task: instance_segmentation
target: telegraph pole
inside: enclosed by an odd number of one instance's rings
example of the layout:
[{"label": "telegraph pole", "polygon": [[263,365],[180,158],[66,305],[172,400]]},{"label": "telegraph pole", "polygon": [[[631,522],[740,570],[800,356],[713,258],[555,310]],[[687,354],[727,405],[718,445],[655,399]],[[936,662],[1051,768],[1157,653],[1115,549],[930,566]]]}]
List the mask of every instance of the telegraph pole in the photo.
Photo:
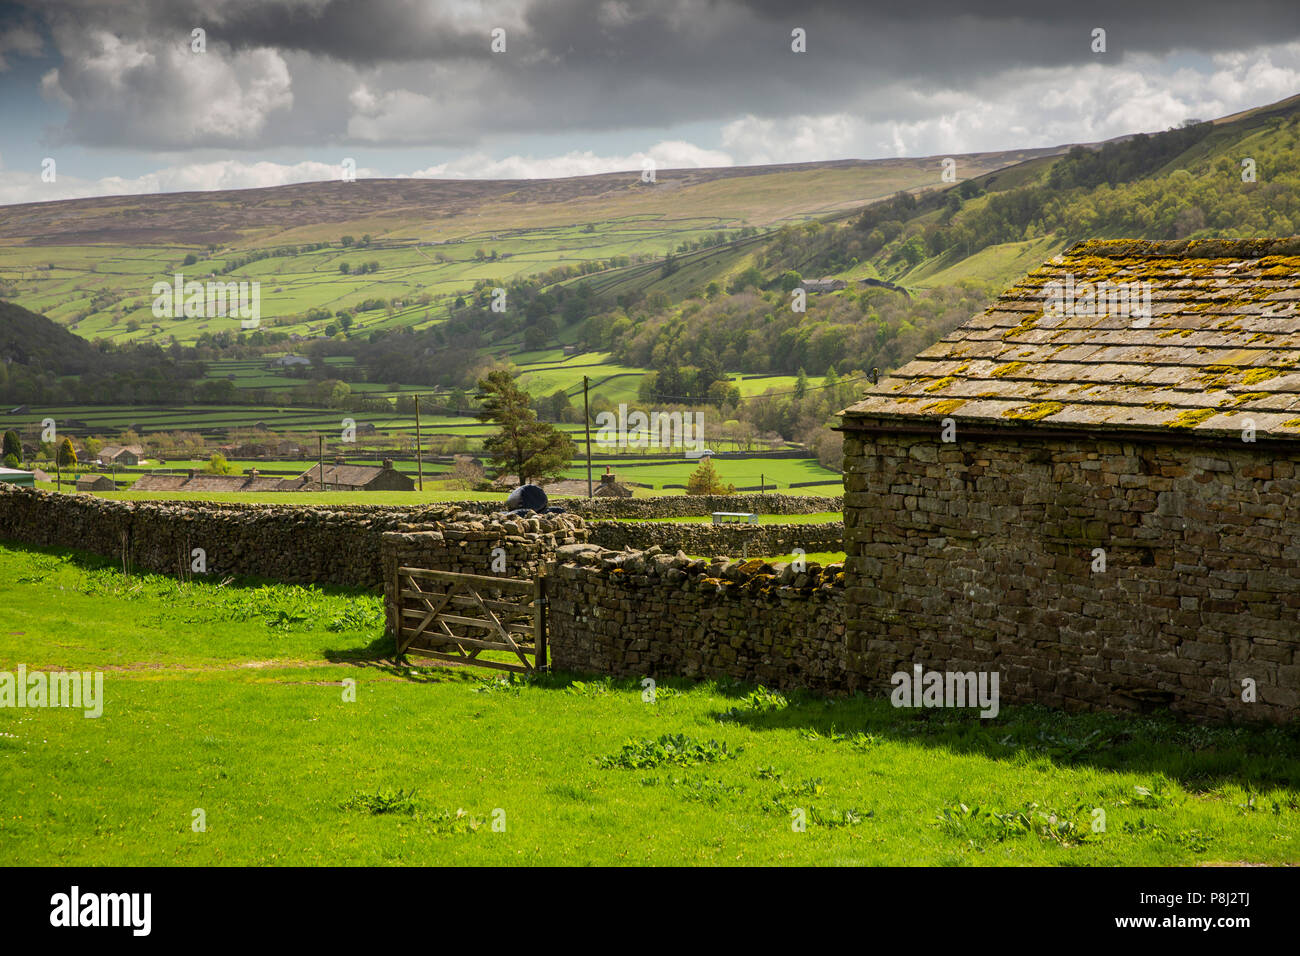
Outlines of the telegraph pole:
[{"label": "telegraph pole", "polygon": [[417,437],[416,442],[416,454],[418,481],[418,489],[422,492],[423,488],[422,475],[422,445],[420,421],[420,397],[417,393],[415,396],[415,420]]},{"label": "telegraph pole", "polygon": [[586,450],[588,495],[589,499],[593,498],[592,468],[591,455],[590,423],[589,402],[588,394],[589,378],[585,374],[583,378],[584,402],[584,421],[586,438],[585,442]]},{"label": "telegraph pole", "polygon": [[324,492],[323,444],[323,436],[318,434],[318,466],[319,490]]}]

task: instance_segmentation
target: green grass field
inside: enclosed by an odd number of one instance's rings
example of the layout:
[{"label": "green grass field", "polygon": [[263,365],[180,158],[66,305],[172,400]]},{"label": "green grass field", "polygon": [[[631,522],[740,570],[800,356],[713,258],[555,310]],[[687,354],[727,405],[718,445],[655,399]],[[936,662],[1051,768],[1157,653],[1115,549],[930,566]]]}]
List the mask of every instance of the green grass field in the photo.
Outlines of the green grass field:
[{"label": "green grass field", "polygon": [[[1071,716],[1035,708],[1006,708],[984,722],[969,713],[895,710],[884,698],[780,694],[734,683],[661,681],[654,702],[643,701],[641,683],[556,674],[525,682],[454,668],[414,669],[382,660],[380,597],[285,586],[220,585],[122,574],[97,560],[0,547],[0,578],[8,582],[0,654],[5,669],[103,671],[104,707],[98,720],[69,709],[0,708],[0,865],[752,864],[1145,865],[1300,862],[1300,743],[1293,729],[1200,728],[1157,718]],[[345,701],[345,681],[355,681],[355,701]],[[799,811],[807,819],[804,833],[792,828]]]}]

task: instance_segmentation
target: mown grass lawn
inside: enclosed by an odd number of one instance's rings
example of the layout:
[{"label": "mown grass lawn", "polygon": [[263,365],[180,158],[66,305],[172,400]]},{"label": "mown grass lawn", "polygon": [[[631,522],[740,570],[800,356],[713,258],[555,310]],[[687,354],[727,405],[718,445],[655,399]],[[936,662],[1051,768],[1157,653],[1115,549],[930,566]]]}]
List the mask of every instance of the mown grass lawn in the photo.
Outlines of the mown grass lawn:
[{"label": "mown grass lawn", "polygon": [[[966,712],[896,711],[885,699],[779,694],[739,684],[662,681],[651,704],[639,683],[557,674],[527,683],[456,669],[410,669],[383,660],[379,598],[294,587],[177,582],[157,576],[130,576],[94,560],[8,546],[0,549],[5,621],[0,630],[0,670],[103,669],[106,702],[98,720],[73,710],[0,708],[0,864],[820,864],[1069,865],[1300,862],[1300,741],[1294,728],[1202,728],[1161,719],[1065,715],[1033,708],[1006,708],[991,722]],[[344,701],[344,680],[355,680],[356,702]],[[207,830],[194,832],[194,811],[202,809]],[[1096,809],[1105,813],[1105,832],[1093,832]],[[807,819],[804,833],[791,828],[797,810]]]}]

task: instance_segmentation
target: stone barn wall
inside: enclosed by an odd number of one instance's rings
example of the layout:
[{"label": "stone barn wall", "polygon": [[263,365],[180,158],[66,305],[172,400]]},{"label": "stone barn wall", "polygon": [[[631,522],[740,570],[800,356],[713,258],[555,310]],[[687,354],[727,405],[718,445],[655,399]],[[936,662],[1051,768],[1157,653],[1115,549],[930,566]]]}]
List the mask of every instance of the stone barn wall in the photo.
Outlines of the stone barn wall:
[{"label": "stone barn wall", "polygon": [[[1262,453],[1250,444],[1212,446],[983,437],[945,444],[930,436],[845,431],[848,668],[882,689],[891,674],[919,663],[934,670],[998,670],[1002,699],[1073,709],[1139,709],[1164,706],[1195,718],[1287,721],[1300,714],[1300,491],[1296,450]],[[1258,703],[1242,702],[1243,680],[1256,681]],[[1105,571],[1093,571],[1095,548],[1105,551]]]},{"label": "stone barn wall", "polygon": [[834,691],[846,688],[843,572],[837,564],[821,568],[809,561],[806,573],[797,576],[789,565],[769,565],[761,561],[691,560],[652,548],[644,552],[617,553],[582,544],[560,549],[548,575],[548,631],[552,660],[557,668],[629,676],[728,677],[782,688],[803,687]]}]

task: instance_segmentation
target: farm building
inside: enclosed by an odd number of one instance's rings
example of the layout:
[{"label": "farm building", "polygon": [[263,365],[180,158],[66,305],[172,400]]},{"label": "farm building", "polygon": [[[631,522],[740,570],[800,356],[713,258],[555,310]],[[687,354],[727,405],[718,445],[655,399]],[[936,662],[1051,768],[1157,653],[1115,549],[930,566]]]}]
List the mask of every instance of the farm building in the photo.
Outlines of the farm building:
[{"label": "farm building", "polygon": [[847,288],[847,284],[846,280],[827,278],[801,280],[800,287],[810,293],[823,293],[841,290]]},{"label": "farm building", "polygon": [[35,488],[35,474],[30,471],[0,467],[0,482],[26,487]]},{"label": "farm building", "polygon": [[[338,464],[328,464],[324,466],[323,490],[340,491],[413,490],[415,486],[412,479],[394,468],[391,460],[385,459],[381,467]],[[322,487],[320,465],[315,465],[300,477],[302,490],[315,490]]]},{"label": "farm building", "polygon": [[278,366],[284,368],[298,366],[309,366],[311,363],[310,359],[296,354],[288,354],[277,358],[271,361],[270,365],[274,367]]},{"label": "farm building", "polygon": [[81,492],[108,491],[115,491],[115,482],[108,476],[88,474],[79,477],[76,482],[76,491]]},{"label": "farm building", "polygon": [[617,481],[616,477],[607,466],[605,474],[600,475],[599,483],[593,492],[593,497],[633,497],[634,493],[632,489],[626,485]]},{"label": "farm building", "polygon": [[1019,281],[992,306],[870,389],[863,400],[843,411],[849,657],[855,672],[876,683],[916,665],[941,670],[997,670],[1004,700],[1111,709],[1169,708],[1210,717],[1287,720],[1300,710],[1300,241],[1292,240],[1095,241],[1078,244]]},{"label": "farm building", "polygon": [[139,445],[104,445],[97,456],[100,464],[116,464],[120,466],[137,466],[144,456],[143,448]]},{"label": "farm building", "polygon": [[262,492],[299,490],[301,479],[284,479],[261,475],[254,469],[243,475],[217,475],[205,474],[191,470],[187,475],[143,475],[130,488],[135,491],[234,492]]}]

